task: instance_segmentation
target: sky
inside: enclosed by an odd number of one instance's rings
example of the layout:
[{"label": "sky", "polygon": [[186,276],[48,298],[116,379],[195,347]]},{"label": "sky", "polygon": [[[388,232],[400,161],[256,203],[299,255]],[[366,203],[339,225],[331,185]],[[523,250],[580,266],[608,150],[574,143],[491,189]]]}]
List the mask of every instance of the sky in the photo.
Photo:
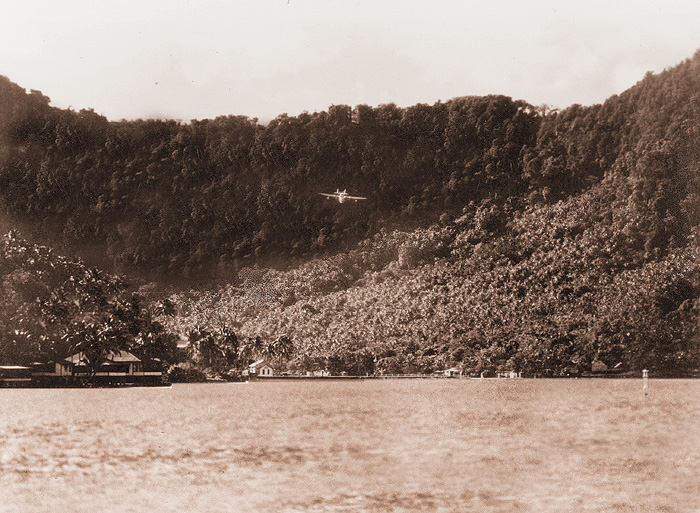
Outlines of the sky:
[{"label": "sky", "polygon": [[165,118],[186,121],[226,115],[244,115],[266,121],[279,115],[326,110],[331,105],[378,105],[392,102],[402,107],[470,95],[503,94],[535,104],[563,108],[572,104],[593,105],[636,84],[647,71],[660,72],[692,56],[700,47],[700,3],[696,0],[443,0],[62,0],[0,0],[0,73],[24,88],[42,91],[56,108],[92,109],[110,119]]}]

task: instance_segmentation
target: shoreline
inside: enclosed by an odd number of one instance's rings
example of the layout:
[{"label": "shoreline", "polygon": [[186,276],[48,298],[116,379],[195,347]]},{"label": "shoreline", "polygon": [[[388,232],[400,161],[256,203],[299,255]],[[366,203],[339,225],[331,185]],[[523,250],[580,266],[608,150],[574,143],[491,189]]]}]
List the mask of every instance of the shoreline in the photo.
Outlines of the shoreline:
[{"label": "shoreline", "polygon": [[[635,380],[642,379],[642,376],[636,373],[612,374],[591,374],[579,376],[535,376],[507,378],[502,377],[454,376],[416,375],[338,376],[251,376],[246,381],[254,382],[275,381],[344,381],[351,380],[355,381],[366,380],[389,380],[393,379],[404,380],[411,379],[434,380],[456,380],[495,381],[542,380],[540,379],[561,380],[609,379],[614,380]],[[700,375],[670,376],[665,376],[650,376],[649,379],[700,379]]]}]

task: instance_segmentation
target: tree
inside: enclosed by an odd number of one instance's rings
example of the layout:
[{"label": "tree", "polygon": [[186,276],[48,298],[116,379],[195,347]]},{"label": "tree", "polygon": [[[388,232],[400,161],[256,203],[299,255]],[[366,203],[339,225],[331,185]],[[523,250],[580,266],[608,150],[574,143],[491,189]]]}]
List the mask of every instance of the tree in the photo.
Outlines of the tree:
[{"label": "tree", "polygon": [[282,366],[282,361],[288,361],[294,353],[294,345],[291,339],[285,334],[277,337],[272,344],[272,349],[271,354],[272,356],[276,355],[279,359],[279,363],[280,369]]},{"label": "tree", "polygon": [[190,331],[189,339],[191,350],[191,359],[197,363],[201,367],[206,368],[218,373],[222,373],[228,370],[238,362],[239,358],[239,352],[238,339],[235,333],[226,326],[212,330],[207,329],[200,326]]},{"label": "tree", "polygon": [[262,355],[266,347],[263,340],[259,335],[254,337],[251,337],[244,343],[239,346],[238,351],[238,360],[240,364],[246,366],[253,362],[257,358]]},{"label": "tree", "polygon": [[110,359],[110,355],[114,355],[124,350],[130,350],[131,346],[129,338],[123,329],[115,319],[111,318],[98,322],[90,322],[86,323],[81,321],[74,322],[64,337],[70,347],[72,354],[78,354],[80,362],[85,364],[88,371],[89,379],[92,379],[101,365]]}]

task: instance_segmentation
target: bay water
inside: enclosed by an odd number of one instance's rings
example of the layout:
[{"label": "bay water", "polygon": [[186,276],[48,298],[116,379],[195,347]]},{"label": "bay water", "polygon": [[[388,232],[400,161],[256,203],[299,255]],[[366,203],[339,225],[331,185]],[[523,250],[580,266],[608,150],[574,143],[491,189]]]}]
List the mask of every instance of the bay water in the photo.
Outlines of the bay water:
[{"label": "bay water", "polygon": [[289,381],[218,384],[177,384],[169,388],[79,389],[0,389],[0,513],[23,512],[294,512],[700,512],[700,380],[650,380],[648,396],[642,391],[642,380],[541,380],[417,379],[413,380]]}]

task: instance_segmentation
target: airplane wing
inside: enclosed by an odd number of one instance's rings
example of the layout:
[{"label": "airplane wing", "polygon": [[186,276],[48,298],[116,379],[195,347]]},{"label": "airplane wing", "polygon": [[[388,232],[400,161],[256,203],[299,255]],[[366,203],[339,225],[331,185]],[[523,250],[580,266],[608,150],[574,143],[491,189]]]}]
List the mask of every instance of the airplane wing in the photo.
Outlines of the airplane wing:
[{"label": "airplane wing", "polygon": [[327,197],[335,198],[338,196],[335,194],[319,193],[319,194]]},{"label": "airplane wing", "polygon": [[357,201],[358,200],[365,200],[368,198],[364,197],[346,196],[346,199],[349,199]]}]

